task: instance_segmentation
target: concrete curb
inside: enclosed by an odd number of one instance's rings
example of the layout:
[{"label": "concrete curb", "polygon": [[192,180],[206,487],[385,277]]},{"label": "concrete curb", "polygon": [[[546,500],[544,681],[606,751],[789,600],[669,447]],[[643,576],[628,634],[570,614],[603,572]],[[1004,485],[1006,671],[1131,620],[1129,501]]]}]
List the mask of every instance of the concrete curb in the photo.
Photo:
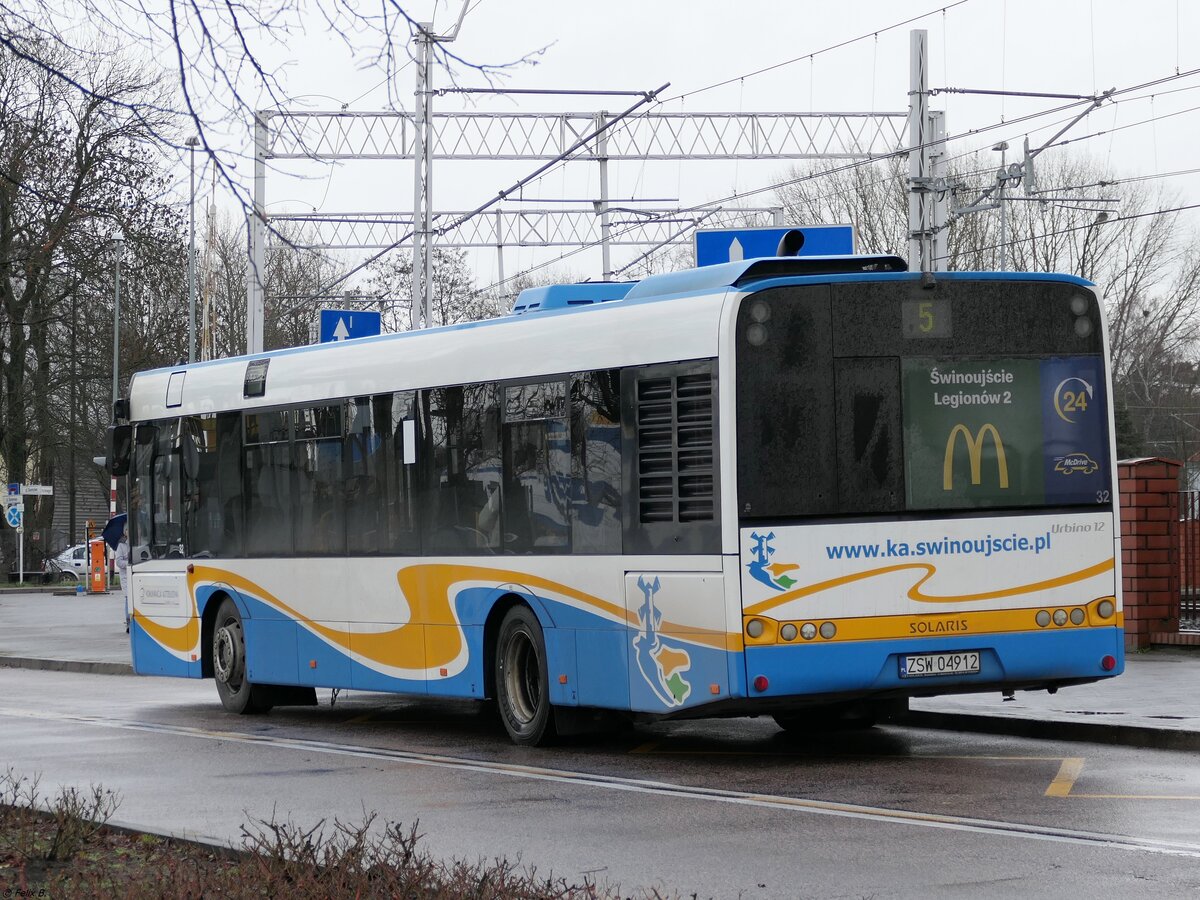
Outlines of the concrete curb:
[{"label": "concrete curb", "polygon": [[0,667],[18,668],[88,674],[117,675],[134,675],[131,663],[117,663],[93,661],[83,661],[18,657],[0,654]]},{"label": "concrete curb", "polygon": [[974,714],[925,711],[911,711],[892,720],[894,724],[946,730],[964,731],[1052,740],[1109,744],[1167,750],[1200,750],[1200,732],[1144,726],[1103,724],[1092,722],[1079,722],[1059,719],[1045,720]]},{"label": "concrete curb", "polygon": [[188,845],[224,858],[242,861],[255,857],[253,852],[239,847],[232,843],[213,837],[186,830],[178,831],[157,827],[153,827],[115,820],[106,821],[103,827],[110,830],[134,836],[145,834]]}]

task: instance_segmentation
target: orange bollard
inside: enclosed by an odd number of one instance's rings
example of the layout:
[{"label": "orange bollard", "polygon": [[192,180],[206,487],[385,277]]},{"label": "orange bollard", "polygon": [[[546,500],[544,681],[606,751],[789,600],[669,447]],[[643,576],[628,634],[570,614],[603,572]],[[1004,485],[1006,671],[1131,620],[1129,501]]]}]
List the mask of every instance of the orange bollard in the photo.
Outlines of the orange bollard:
[{"label": "orange bollard", "polygon": [[107,593],[107,561],[104,540],[93,538],[91,523],[89,521],[87,530],[88,550],[88,593]]}]

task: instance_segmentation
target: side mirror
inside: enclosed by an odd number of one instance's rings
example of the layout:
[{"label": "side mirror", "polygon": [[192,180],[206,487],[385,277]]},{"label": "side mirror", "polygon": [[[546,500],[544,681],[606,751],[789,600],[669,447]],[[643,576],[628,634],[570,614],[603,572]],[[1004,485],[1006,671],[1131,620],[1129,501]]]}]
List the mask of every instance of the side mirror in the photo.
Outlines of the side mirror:
[{"label": "side mirror", "polygon": [[109,451],[107,459],[107,468],[111,476],[115,477],[125,475],[129,472],[133,430],[131,425],[110,425],[107,430]]}]

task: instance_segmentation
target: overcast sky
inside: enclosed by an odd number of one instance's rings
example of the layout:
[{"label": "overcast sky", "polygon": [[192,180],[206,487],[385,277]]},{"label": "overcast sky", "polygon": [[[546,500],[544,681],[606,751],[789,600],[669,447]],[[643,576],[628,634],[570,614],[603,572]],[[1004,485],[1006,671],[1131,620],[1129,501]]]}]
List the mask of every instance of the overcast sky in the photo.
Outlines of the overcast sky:
[{"label": "overcast sky", "polygon": [[[659,111],[699,112],[905,111],[907,104],[910,29],[929,31],[931,87],[1084,94],[1131,87],[1200,67],[1200,3],[1177,0],[1053,0],[967,0],[963,3],[904,0],[829,3],[687,0],[615,0],[587,3],[570,0],[480,0],[473,2],[453,51],[473,63],[532,60],[512,68],[500,84],[522,88],[648,90],[670,81]],[[1200,76],[1194,75],[1129,95],[1092,113],[1067,136],[1105,135],[1073,144],[1068,152],[1085,154],[1123,176],[1158,174],[1200,167]],[[410,163],[352,162],[327,167],[312,163],[274,165],[267,181],[270,211],[408,211],[413,203]],[[353,58],[314,21],[312,31],[301,30],[267,56],[283,67],[282,81],[296,108],[374,110],[389,104],[382,73]],[[685,206],[768,185],[784,177],[788,162],[613,164],[611,195],[675,198]],[[537,167],[538,163],[440,162],[434,172],[434,205],[439,209],[470,209]],[[947,112],[948,133],[957,135],[1059,106],[1062,100],[941,94],[930,105]],[[618,110],[628,103],[623,98],[509,96],[471,99],[451,96],[435,99],[435,109],[540,112]],[[526,197],[596,196],[596,165],[580,162],[557,169],[529,189]],[[952,154],[990,146],[1003,139],[1018,148],[1027,134],[1035,145],[1050,135],[1061,114],[967,137],[952,144]],[[406,8],[447,30],[461,7],[455,2],[409,3]],[[1178,192],[1181,203],[1196,202],[1200,180],[1193,176],[1160,179],[1149,184]],[[508,274],[561,251],[512,250],[506,264]],[[397,104],[411,110],[414,75],[411,65],[398,75]],[[481,284],[494,276],[494,254],[479,254],[476,263]],[[595,257],[578,257],[563,266],[593,276]],[[461,68],[459,84],[484,85],[481,76]],[[769,193],[747,200],[748,205],[770,205]],[[751,72],[791,60],[798,60],[756,76]],[[448,85],[447,75],[438,72],[434,84]],[[248,149],[231,137],[230,151]]]}]

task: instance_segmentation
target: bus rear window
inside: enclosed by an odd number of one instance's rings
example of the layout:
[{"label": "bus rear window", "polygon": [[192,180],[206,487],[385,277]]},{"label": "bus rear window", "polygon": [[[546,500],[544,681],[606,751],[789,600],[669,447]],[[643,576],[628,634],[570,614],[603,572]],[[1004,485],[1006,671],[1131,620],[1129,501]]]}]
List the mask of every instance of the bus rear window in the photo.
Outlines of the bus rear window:
[{"label": "bus rear window", "polygon": [[930,291],[909,280],[775,288],[745,298],[739,311],[737,345],[738,507],[744,519],[784,519],[811,515],[874,514],[981,508],[1021,508],[1109,503],[1108,420],[1099,313],[1093,294],[1060,282],[945,279]]}]

